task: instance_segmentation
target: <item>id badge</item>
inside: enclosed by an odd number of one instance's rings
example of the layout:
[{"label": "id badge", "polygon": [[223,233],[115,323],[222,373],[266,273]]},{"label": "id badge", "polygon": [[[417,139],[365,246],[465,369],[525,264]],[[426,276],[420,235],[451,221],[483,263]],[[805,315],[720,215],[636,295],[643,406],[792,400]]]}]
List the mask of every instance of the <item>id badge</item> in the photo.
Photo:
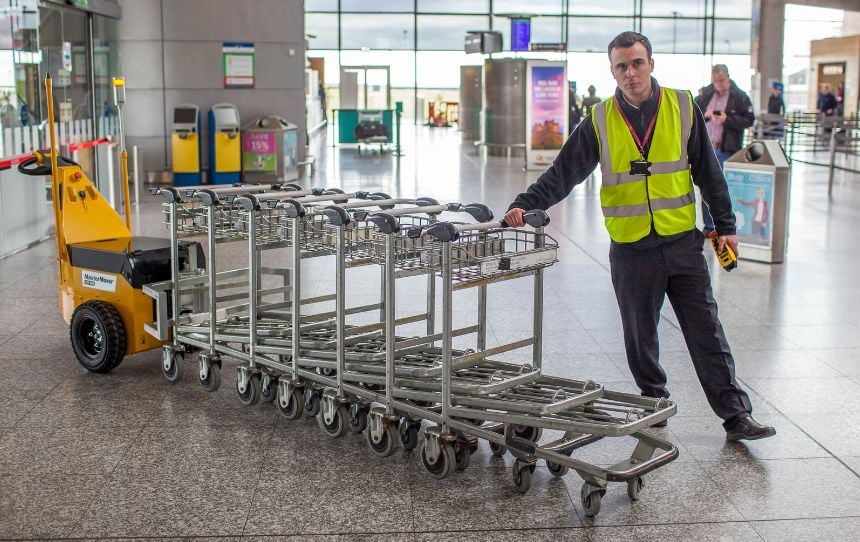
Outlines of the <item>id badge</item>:
[{"label": "id badge", "polygon": [[630,175],[651,175],[651,167],[652,163],[645,160],[635,160],[630,162]]}]

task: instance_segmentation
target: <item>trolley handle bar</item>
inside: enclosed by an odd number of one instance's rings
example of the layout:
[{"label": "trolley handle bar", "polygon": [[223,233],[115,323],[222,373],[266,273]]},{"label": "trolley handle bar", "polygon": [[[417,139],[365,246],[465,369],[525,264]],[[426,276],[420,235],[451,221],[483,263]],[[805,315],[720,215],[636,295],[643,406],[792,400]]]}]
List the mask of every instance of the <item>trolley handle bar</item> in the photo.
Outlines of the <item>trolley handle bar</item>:
[{"label": "trolley handle bar", "polygon": [[328,219],[331,224],[339,227],[348,225],[351,220],[349,213],[344,209],[336,205],[332,205],[324,208],[322,212]]},{"label": "trolley handle bar", "polygon": [[149,194],[153,196],[161,196],[166,203],[174,203],[181,202],[183,199],[179,190],[174,187],[149,187]]},{"label": "trolley handle bar", "polygon": [[[542,210],[537,209],[524,212],[523,217],[525,223],[534,228],[544,227],[550,224],[550,218],[546,212]],[[506,228],[510,227],[503,218],[500,222],[500,228]]]},{"label": "trolley handle bar", "polygon": [[[479,231],[508,228],[509,226],[505,220],[486,222],[474,224],[456,224],[448,222],[440,222],[425,228],[416,227],[406,231],[407,237],[416,238],[426,235],[430,236],[441,242],[449,242],[458,240],[462,232]],[[524,219],[527,224],[535,228],[540,228],[549,224],[550,220],[546,212],[542,210],[533,210],[524,213]]]},{"label": "trolley handle bar", "polygon": [[283,209],[285,214],[289,218],[298,218],[306,216],[306,210],[300,201],[296,199],[287,199],[279,202],[278,207]]},{"label": "trolley handle bar", "polygon": [[[468,204],[455,203],[439,204],[435,199],[429,198],[418,198],[413,202],[417,205],[413,207],[405,207],[386,211],[386,214],[397,217],[419,213],[430,215],[437,215],[443,212],[464,212],[469,214],[476,220],[480,222],[485,222],[492,219],[493,213],[486,205],[478,203]],[[353,216],[360,221],[366,221],[375,213],[364,211],[356,211]]]},{"label": "trolley handle bar", "polygon": [[278,184],[262,184],[240,183],[233,183],[233,184],[214,187],[210,185],[205,185],[185,188],[185,196],[192,197],[197,190],[207,189],[220,195],[225,196],[238,194],[262,192],[272,190],[280,190],[282,185]]},{"label": "trolley handle bar", "polygon": [[317,195],[321,193],[319,189],[304,189],[300,190],[292,191],[284,194],[278,194],[272,193],[266,195],[265,203],[267,207],[272,209],[276,208],[281,201],[286,201],[308,196]]},{"label": "trolley handle bar", "polygon": [[[298,194],[288,194],[289,199],[296,199],[299,195],[302,203],[314,203],[332,201],[330,202],[347,201],[353,198],[364,199],[368,199],[372,194],[363,191],[351,193],[346,193],[342,190],[335,188],[330,189],[315,189],[309,194],[304,195]],[[270,198],[267,203],[270,208],[277,208],[282,200],[276,197]]]}]

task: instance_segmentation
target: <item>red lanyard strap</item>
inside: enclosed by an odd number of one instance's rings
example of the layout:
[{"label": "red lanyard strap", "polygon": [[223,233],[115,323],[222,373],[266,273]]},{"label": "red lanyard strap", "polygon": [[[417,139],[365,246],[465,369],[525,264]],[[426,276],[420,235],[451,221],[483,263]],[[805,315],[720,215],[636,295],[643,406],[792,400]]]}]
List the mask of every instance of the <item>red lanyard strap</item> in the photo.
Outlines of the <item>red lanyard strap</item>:
[{"label": "red lanyard strap", "polygon": [[657,110],[651,120],[645,134],[644,139],[640,140],[638,135],[624,111],[622,107],[618,107],[619,112],[626,124],[639,150],[642,157],[644,157],[645,151],[645,147],[653,134],[662,99],[662,90],[658,96]]}]

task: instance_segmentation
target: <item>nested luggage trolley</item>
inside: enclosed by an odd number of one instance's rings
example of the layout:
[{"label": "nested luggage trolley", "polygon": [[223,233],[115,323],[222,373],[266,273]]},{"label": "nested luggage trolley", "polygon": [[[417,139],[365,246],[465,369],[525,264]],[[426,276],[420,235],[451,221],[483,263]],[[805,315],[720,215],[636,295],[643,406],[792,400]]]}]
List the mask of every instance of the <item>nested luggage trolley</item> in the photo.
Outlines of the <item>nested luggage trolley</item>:
[{"label": "nested luggage trolley", "polygon": [[[440,204],[428,198],[396,199],[383,194],[354,193],[289,186],[263,185],[188,190],[161,189],[174,251],[181,237],[206,235],[209,263],[207,270],[183,275],[174,265],[172,279],[146,288],[155,299],[159,318],[149,328],[164,341],[164,374],[169,380],[177,379],[186,352],[199,352],[199,380],[208,391],[219,387],[221,355],[238,359],[237,392],[243,404],[274,400],[284,417],[316,416],[324,433],[337,438],[349,429],[365,433],[370,450],[381,456],[420,446],[421,463],[437,479],[466,468],[479,440],[486,440],[497,456],[509,451],[516,457],[512,474],[518,491],[527,491],[537,460],[545,460],[557,477],[573,469],[583,478],[582,501],[587,513],[596,514],[609,481],[626,481],[630,498],[638,498],[644,474],[676,458],[677,448],[644,430],[674,414],[676,406],[668,401],[609,391],[595,382],[550,377],[542,372],[543,269],[557,261],[557,243],[542,230],[549,218],[542,212],[526,213],[533,230],[507,228],[483,205]],[[491,284],[516,279],[533,281],[532,333],[529,337],[489,348],[487,336],[487,301]],[[606,469],[574,457],[575,450],[607,437],[628,437],[637,443],[631,455]],[[347,307],[348,271],[366,266],[381,268],[378,302]],[[334,292],[311,296],[302,294],[302,262],[319,257],[334,259]],[[413,277],[425,277],[426,306],[415,314],[397,317],[396,285]],[[216,271],[215,257],[220,245],[236,241],[247,242],[246,266],[223,272]],[[455,291],[477,288],[476,323],[453,328]],[[283,267],[262,266],[262,252],[272,248],[287,248],[290,257]],[[523,364],[493,358],[526,348],[531,352]],[[409,337],[397,334],[400,327],[425,321],[424,333]],[[562,436],[546,441],[541,438],[544,430],[560,431]],[[437,331],[437,294],[441,289],[441,330]],[[470,224],[441,220],[469,216]],[[455,340],[471,347],[454,349]],[[355,323],[357,316],[371,322]]]}]

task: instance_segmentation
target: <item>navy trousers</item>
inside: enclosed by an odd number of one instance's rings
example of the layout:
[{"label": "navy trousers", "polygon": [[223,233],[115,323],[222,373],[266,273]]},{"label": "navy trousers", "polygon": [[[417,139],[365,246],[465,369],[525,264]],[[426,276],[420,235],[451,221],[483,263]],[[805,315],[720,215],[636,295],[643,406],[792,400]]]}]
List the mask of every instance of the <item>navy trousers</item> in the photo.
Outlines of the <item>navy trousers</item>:
[{"label": "navy trousers", "polygon": [[667,295],[674,309],[699,380],[714,412],[724,420],[724,427],[730,429],[742,418],[752,413],[752,407],[748,396],[736,382],[734,360],[718,316],[717,306],[712,293],[709,271],[703,253],[703,235],[697,229],[675,240],[649,249],[641,249],[631,245],[612,242],[610,250],[611,276],[621,314],[627,358],[630,369],[643,395],[653,397],[669,397],[666,374],[659,363],[658,324],[662,305]]}]

